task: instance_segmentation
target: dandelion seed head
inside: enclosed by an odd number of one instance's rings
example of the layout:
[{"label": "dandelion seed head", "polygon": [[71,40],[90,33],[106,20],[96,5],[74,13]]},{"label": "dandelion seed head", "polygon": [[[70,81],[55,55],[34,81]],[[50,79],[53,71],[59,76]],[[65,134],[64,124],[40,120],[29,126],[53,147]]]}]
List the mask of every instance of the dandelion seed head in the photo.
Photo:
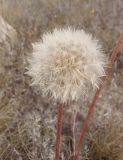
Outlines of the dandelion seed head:
[{"label": "dandelion seed head", "polygon": [[63,29],[56,29],[51,33],[47,33],[43,35],[42,39],[38,42],[33,44],[33,50],[32,55],[29,61],[28,75],[32,76],[32,85],[40,86],[41,91],[44,95],[53,97],[56,100],[62,102],[67,103],[71,101],[76,101],[82,96],[86,95],[90,87],[93,88],[99,87],[100,79],[104,74],[105,59],[100,45],[97,40],[93,38],[90,34],[88,34],[83,30],[76,30],[72,28],[65,28]]}]

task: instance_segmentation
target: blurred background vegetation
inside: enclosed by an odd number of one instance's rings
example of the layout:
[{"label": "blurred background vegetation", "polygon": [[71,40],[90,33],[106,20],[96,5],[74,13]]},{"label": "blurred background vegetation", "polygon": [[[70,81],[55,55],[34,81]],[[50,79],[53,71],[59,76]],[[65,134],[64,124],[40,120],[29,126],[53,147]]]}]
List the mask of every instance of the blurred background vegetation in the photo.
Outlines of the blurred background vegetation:
[{"label": "blurred background vegetation", "polygon": [[[54,104],[50,103],[48,100],[41,97],[38,91],[30,87],[30,78],[25,75],[27,65],[26,58],[32,51],[32,43],[38,40],[44,32],[51,31],[56,27],[72,26],[77,29],[83,29],[92,34],[102,43],[104,53],[109,56],[114,46],[115,42],[121,31],[123,31],[123,0],[0,0],[0,16],[11,26],[14,33],[14,38],[12,35],[8,36],[6,42],[0,42],[0,159],[3,160],[23,160],[39,160],[54,160],[54,142],[55,137],[54,128],[56,111],[54,111]],[[123,101],[123,49],[114,65],[112,76],[106,84],[98,102],[96,112],[94,117],[97,122],[97,117],[100,118],[102,114],[111,112],[111,110],[116,109],[121,112],[122,111]],[[63,160],[70,160],[70,153],[64,143],[63,145]],[[50,122],[53,118],[54,122]],[[99,118],[99,122],[103,121]],[[36,129],[36,136],[34,134]],[[77,125],[81,125],[81,123]]]}]

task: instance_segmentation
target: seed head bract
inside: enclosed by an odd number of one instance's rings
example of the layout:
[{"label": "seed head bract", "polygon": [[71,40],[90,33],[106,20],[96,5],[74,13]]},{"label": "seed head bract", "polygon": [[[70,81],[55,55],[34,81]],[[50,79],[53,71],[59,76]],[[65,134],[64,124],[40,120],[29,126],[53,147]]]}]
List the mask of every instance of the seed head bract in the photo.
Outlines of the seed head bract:
[{"label": "seed head bract", "polygon": [[29,59],[29,66],[27,74],[32,77],[32,85],[36,85],[40,87],[42,94],[53,97],[57,101],[67,103],[71,101],[76,101],[82,96],[88,94],[88,88],[92,87],[93,88],[98,87],[101,78],[104,74],[105,59],[100,45],[97,40],[93,38],[90,34],[88,34],[83,30],[76,30],[72,28],[65,28],[63,29],[56,29],[51,33],[45,33],[42,38],[39,42],[33,44],[33,51],[31,56]]}]

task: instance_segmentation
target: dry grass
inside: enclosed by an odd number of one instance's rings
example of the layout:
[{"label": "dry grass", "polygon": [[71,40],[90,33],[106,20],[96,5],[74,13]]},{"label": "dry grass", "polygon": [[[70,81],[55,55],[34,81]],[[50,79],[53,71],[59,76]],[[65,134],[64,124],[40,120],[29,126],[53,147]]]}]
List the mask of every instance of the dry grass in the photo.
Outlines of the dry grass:
[{"label": "dry grass", "polygon": [[121,160],[123,156],[123,151],[122,153],[123,147],[123,130],[122,119],[119,120],[118,118],[113,116],[113,118],[112,116],[106,125],[104,122],[104,125],[98,126],[96,129],[96,131],[92,130],[94,131],[90,133],[89,144],[90,142],[90,157],[94,160]]},{"label": "dry grass", "polygon": [[18,114],[12,123],[6,129],[1,135],[0,140],[0,157],[2,160],[5,159],[19,159],[30,160],[48,159],[54,159],[54,149],[53,142],[55,139],[53,130],[46,125],[46,122],[43,122],[43,121],[40,115],[42,114],[38,111],[39,112],[34,111],[30,111],[29,114],[27,111],[25,115]]}]

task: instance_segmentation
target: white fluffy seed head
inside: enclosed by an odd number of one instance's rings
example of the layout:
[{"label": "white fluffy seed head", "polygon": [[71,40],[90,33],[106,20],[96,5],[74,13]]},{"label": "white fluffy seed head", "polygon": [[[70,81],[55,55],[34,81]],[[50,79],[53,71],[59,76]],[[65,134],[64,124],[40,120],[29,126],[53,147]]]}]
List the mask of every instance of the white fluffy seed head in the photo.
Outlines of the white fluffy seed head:
[{"label": "white fluffy seed head", "polygon": [[77,30],[70,28],[66,28],[64,29],[56,29],[51,33],[47,33],[43,35],[42,40],[34,44],[33,45],[33,52],[31,57],[29,60],[30,65],[28,69],[28,75],[32,77],[32,85],[38,85],[42,91],[43,94],[49,96],[53,97],[55,100],[66,103],[73,101],[77,101],[82,96],[87,94],[90,87],[94,88],[98,87],[101,77],[104,76],[104,71],[105,59],[102,53],[101,46],[99,45],[97,40],[93,39],[91,35],[82,30]]}]

